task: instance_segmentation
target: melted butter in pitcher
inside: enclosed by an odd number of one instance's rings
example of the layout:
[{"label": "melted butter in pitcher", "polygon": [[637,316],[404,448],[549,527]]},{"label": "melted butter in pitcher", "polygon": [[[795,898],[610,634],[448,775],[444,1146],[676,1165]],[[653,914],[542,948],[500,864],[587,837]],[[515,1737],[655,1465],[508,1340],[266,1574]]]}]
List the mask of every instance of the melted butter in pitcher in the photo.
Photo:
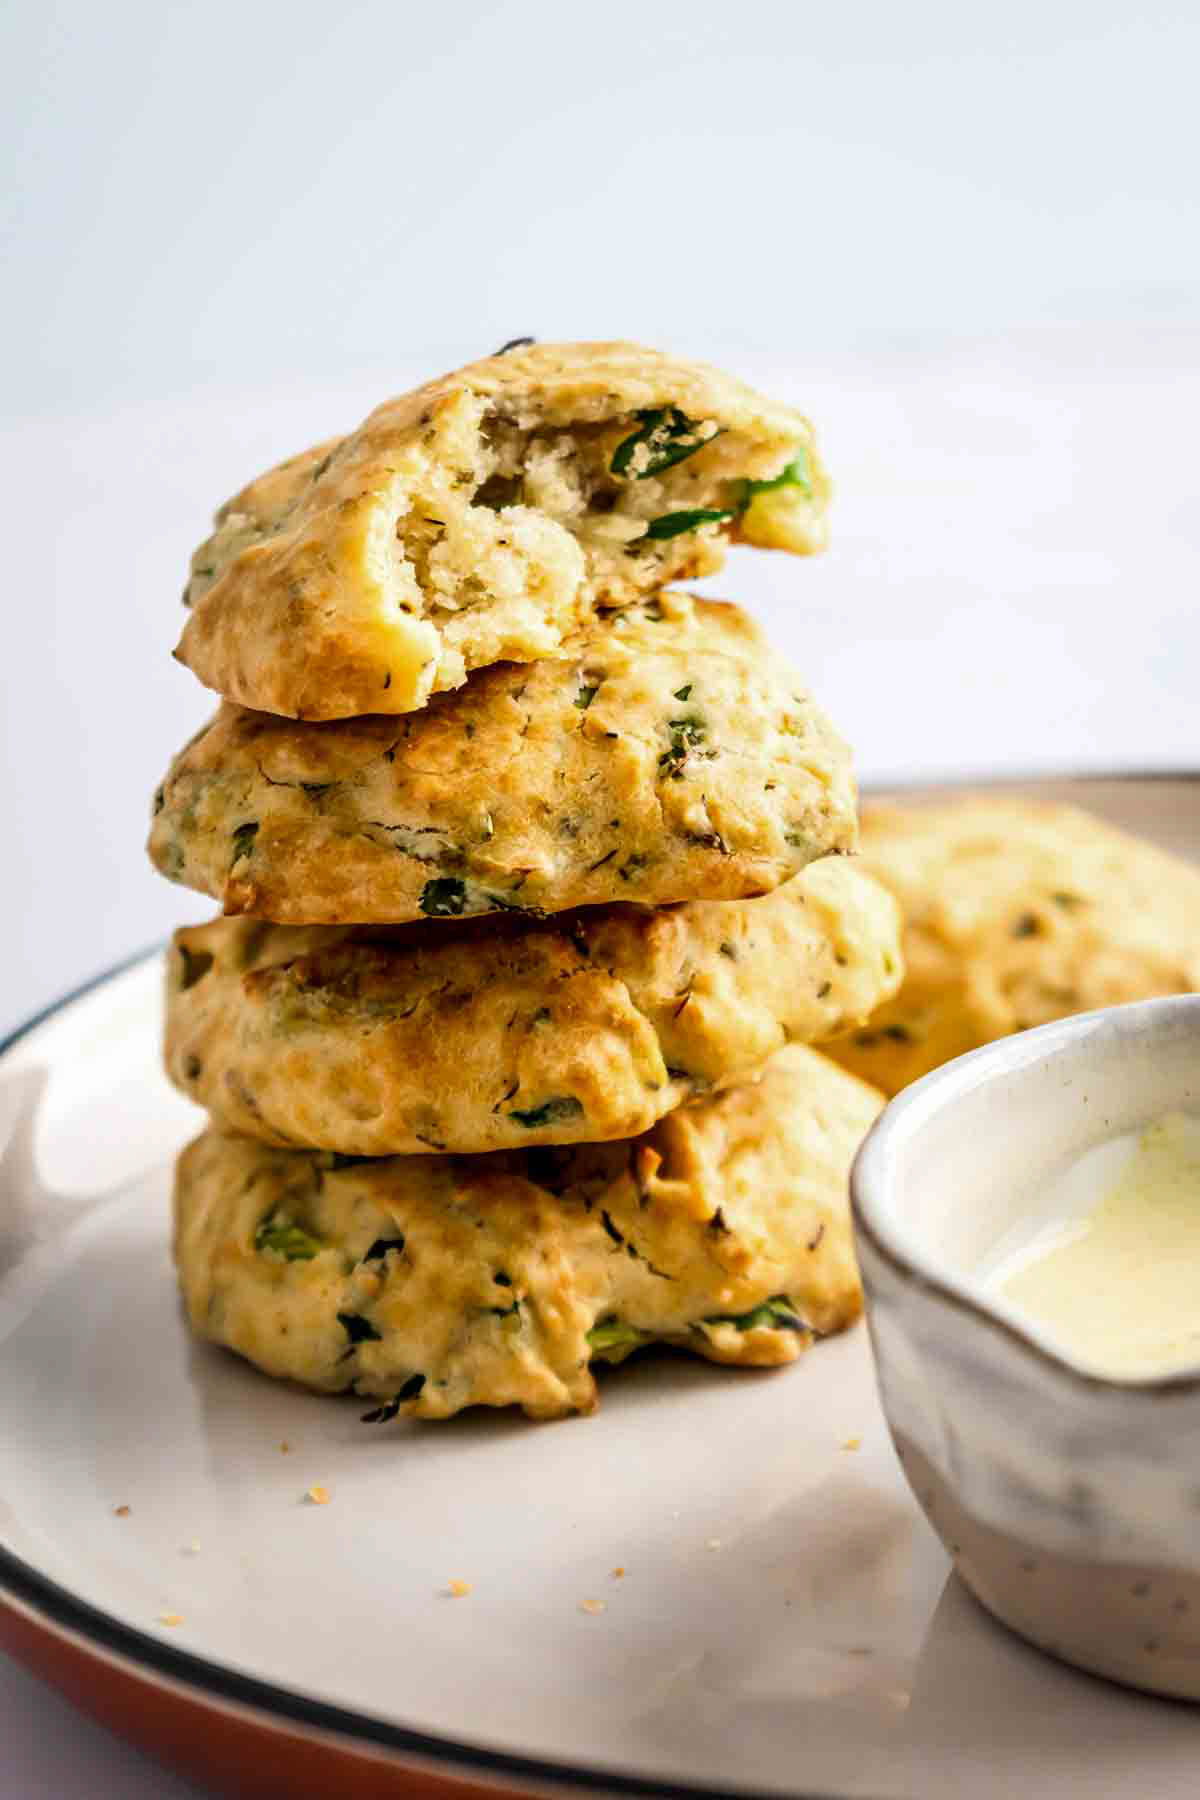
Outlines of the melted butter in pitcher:
[{"label": "melted butter in pitcher", "polygon": [[1165,1116],[1128,1141],[1132,1149],[1119,1174],[1092,1211],[1071,1221],[1055,1241],[997,1284],[997,1292],[1056,1338],[1067,1355],[1098,1373],[1129,1378],[1161,1376],[1200,1366],[1200,1120],[1178,1113]]}]

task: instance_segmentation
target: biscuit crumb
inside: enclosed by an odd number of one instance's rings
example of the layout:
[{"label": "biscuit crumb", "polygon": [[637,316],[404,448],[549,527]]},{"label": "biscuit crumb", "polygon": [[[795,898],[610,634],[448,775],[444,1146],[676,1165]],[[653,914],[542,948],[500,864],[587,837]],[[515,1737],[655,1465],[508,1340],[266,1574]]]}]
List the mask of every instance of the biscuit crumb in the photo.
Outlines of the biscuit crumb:
[{"label": "biscuit crumb", "polygon": [[196,1539],[181,1547],[181,1554],[189,1556],[195,1556],[199,1554],[200,1550],[200,1542]]},{"label": "biscuit crumb", "polygon": [[841,1446],[842,1450],[850,1452],[856,1451],[861,1448],[862,1440],[860,1436],[855,1436],[844,1440]]},{"label": "biscuit crumb", "polygon": [[291,1448],[290,1443],[285,1440],[280,1442],[279,1448],[280,1453],[286,1454],[290,1452]]},{"label": "biscuit crumb", "polygon": [[127,1504],[121,1504],[114,1508],[114,1515],[118,1517],[128,1517],[131,1513],[131,1507]]},{"label": "biscuit crumb", "polygon": [[718,1537],[710,1537],[706,1542],[705,1546],[708,1551],[716,1551],[722,1549],[722,1540]]},{"label": "biscuit crumb", "polygon": [[158,1615],[158,1622],[162,1625],[168,1627],[174,1627],[179,1625],[183,1622],[182,1615],[174,1612],[163,1612]]},{"label": "biscuit crumb", "polygon": [[472,1591],[472,1583],[455,1578],[448,1583],[448,1592],[450,1597],[459,1598],[469,1596]]},{"label": "biscuit crumb", "polygon": [[324,1505],[329,1503],[331,1499],[331,1492],[321,1484],[313,1484],[306,1492],[305,1498],[314,1505]]},{"label": "biscuit crumb", "polygon": [[598,1615],[604,1613],[607,1609],[607,1604],[603,1599],[587,1598],[580,1602],[580,1610],[591,1615]]},{"label": "biscuit crumb", "polygon": [[612,1569],[611,1574],[613,1579],[620,1579],[625,1576],[626,1570],[624,1566],[617,1566]]}]

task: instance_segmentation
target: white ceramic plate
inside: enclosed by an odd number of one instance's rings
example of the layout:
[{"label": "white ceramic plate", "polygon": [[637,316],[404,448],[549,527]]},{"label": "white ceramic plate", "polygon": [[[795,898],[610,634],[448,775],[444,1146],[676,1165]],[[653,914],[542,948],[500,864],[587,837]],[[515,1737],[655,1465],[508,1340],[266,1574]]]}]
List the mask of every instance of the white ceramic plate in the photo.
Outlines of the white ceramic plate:
[{"label": "white ceramic plate", "polygon": [[[340,1793],[635,1792],[988,1799],[1028,1790],[1048,1800],[1147,1792],[1162,1800],[1194,1795],[1200,1714],[1078,1676],[1008,1637],[965,1596],[903,1482],[878,1408],[864,1330],[825,1344],[784,1372],[726,1371],[668,1356],[638,1358],[604,1378],[598,1416],[540,1427],[505,1415],[368,1428],[361,1403],[314,1398],[272,1383],[222,1352],[192,1344],[182,1327],[168,1254],[169,1159],[201,1120],[158,1073],[158,955],[107,978],[18,1035],[0,1061],[0,1638],[136,1740],[237,1793]],[[1055,784],[1054,788],[1193,853],[1200,845],[1200,783],[1157,780]],[[327,1506],[303,1500],[314,1482],[330,1489]]]}]

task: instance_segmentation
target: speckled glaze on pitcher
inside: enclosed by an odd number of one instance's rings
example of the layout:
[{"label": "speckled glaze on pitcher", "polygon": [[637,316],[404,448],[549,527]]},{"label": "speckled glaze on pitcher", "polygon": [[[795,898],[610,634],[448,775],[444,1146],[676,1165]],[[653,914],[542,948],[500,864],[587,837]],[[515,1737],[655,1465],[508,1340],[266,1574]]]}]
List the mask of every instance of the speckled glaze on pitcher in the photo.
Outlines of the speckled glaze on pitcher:
[{"label": "speckled glaze on pitcher", "polygon": [[1087,1014],[998,1042],[935,1071],[892,1103],[862,1149],[851,1180],[858,1242],[881,1395],[891,1431],[914,1493],[974,1594],[991,1613],[1038,1646],[1091,1672],[1155,1692],[1200,1700],[1200,1374],[1122,1381],[1091,1376],[1067,1360],[1041,1330],[983,1289],[973,1271],[1035,1192],[1092,1147],[1169,1111],[1200,1108],[1200,996],[1180,996]]}]

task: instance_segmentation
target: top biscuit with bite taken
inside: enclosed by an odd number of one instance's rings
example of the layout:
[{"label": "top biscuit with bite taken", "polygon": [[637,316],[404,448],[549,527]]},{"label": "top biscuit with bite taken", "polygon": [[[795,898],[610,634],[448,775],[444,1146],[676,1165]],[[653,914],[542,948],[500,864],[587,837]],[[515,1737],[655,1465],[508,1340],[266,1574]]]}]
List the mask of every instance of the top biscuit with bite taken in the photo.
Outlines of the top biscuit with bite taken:
[{"label": "top biscuit with bite taken", "polygon": [[620,342],[534,345],[484,359],[378,407],[356,431],[293,457],[253,481],[219,510],[214,532],[195,554],[185,598],[191,613],[175,654],[209,687],[248,708],[310,720],[413,711],[483,666],[548,658],[600,608],[620,607],[680,579],[719,569],[728,540],[806,554],[824,547],[828,485],[806,418],[709,366]]}]

